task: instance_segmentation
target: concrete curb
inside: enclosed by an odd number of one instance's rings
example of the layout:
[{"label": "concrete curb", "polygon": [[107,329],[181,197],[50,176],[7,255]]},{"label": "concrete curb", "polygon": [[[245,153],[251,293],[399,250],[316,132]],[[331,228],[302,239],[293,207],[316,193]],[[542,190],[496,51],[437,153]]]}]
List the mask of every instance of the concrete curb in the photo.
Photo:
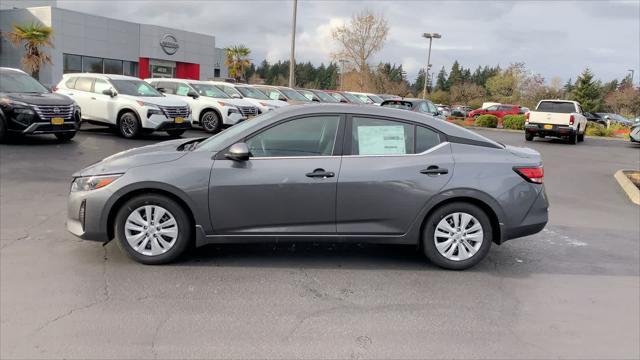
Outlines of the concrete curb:
[{"label": "concrete curb", "polygon": [[614,177],[630,199],[633,202],[638,205],[640,205],[640,189],[626,176],[625,171],[635,171],[633,170],[618,170],[614,175]]},{"label": "concrete curb", "polygon": [[[522,133],[523,135],[525,131],[521,130],[506,129],[494,128],[474,127],[468,126],[470,127],[464,127],[471,130],[483,130],[499,132]],[[624,138],[619,138],[599,136],[585,136],[586,139],[604,140],[611,141],[618,141],[629,142],[629,140]]]}]

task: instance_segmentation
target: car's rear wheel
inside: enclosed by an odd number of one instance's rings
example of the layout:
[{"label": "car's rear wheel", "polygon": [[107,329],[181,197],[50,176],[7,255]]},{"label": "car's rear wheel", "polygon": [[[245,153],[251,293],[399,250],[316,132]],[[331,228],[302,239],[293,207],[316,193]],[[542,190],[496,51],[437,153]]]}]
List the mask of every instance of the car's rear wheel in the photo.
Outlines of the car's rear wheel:
[{"label": "car's rear wheel", "polygon": [[577,132],[575,132],[571,135],[570,135],[568,139],[570,144],[574,145],[577,144],[578,140],[578,137]]},{"label": "car's rear wheel", "polygon": [[0,143],[3,143],[7,140],[8,136],[5,121],[3,118],[0,118]]},{"label": "car's rear wheel", "polygon": [[167,130],[167,134],[171,137],[173,138],[177,138],[184,134],[184,132],[187,130],[181,129],[176,129],[172,130]]},{"label": "car's rear wheel", "polygon": [[62,142],[66,142],[71,140],[71,139],[75,137],[76,133],[76,131],[72,131],[74,132],[56,133],[54,134],[57,139]]},{"label": "car's rear wheel", "polygon": [[534,135],[530,133],[525,133],[525,140],[528,141],[532,141],[534,139]]},{"label": "car's rear wheel", "polygon": [[175,201],[165,196],[154,194],[148,194],[135,197],[126,202],[119,211],[115,220],[115,232],[117,241],[121,249],[126,252],[128,256],[143,264],[165,264],[175,260],[184,253],[188,246],[191,236],[191,227],[189,218],[185,210]]},{"label": "car's rear wheel", "polygon": [[123,137],[128,138],[134,138],[138,136],[141,132],[141,126],[140,122],[136,116],[133,112],[124,112],[120,117],[118,121],[118,128],[119,132]]},{"label": "car's rear wheel", "polygon": [[490,248],[492,240],[492,226],[488,216],[484,211],[475,205],[463,202],[455,202],[443,206],[435,210],[426,221],[423,231],[422,238],[424,253],[431,262],[442,268],[454,270],[461,270],[469,268],[480,262],[487,254]]},{"label": "car's rear wheel", "polygon": [[206,111],[201,117],[200,123],[204,130],[210,133],[217,133],[221,128],[221,119],[215,111]]},{"label": "car's rear wheel", "polygon": [[578,131],[577,140],[579,142],[583,142],[584,140],[585,135],[585,131],[584,130],[581,134],[579,131],[580,130],[578,127]]}]

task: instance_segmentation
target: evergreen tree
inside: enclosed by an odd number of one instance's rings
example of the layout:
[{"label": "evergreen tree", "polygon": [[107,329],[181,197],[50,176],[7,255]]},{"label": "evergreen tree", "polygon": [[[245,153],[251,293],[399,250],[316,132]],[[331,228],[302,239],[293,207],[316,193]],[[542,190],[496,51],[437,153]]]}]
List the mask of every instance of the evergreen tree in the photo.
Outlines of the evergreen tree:
[{"label": "evergreen tree", "polygon": [[573,98],[580,103],[583,109],[588,112],[595,112],[599,111],[602,102],[599,83],[594,80],[594,76],[587,67],[578,78],[573,93]]},{"label": "evergreen tree", "polygon": [[463,70],[460,66],[457,60],[453,63],[446,85],[446,90],[450,90],[451,86],[456,84],[462,82],[463,78]]},{"label": "evergreen tree", "polygon": [[437,76],[437,79],[435,89],[444,91],[447,87],[447,74],[445,70],[444,65],[439,72]]},{"label": "evergreen tree", "polygon": [[414,93],[416,97],[422,97],[424,88],[425,78],[425,73],[424,69],[420,69],[418,73],[418,75],[415,82],[412,87],[413,89],[413,93]]}]

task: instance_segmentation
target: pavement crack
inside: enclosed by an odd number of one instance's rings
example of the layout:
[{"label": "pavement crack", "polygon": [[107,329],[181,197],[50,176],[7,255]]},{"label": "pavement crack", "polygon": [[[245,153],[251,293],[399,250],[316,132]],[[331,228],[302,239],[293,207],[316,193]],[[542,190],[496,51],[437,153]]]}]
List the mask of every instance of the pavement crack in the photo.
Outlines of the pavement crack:
[{"label": "pavement crack", "polygon": [[0,245],[0,250],[2,250],[22,240],[25,240],[30,238],[30,234],[29,233],[25,233],[27,234],[18,237],[13,240],[12,240],[1,246]]},{"label": "pavement crack", "polygon": [[156,343],[161,330],[164,325],[168,322],[170,318],[170,314],[167,314],[164,319],[159,322],[154,332],[151,343],[151,351],[154,359],[158,359],[158,352],[156,348]]}]

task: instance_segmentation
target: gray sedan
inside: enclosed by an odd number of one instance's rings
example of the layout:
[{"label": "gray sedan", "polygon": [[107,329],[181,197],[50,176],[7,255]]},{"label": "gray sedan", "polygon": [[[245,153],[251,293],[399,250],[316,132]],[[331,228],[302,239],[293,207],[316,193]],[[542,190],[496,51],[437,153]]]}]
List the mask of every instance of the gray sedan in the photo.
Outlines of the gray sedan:
[{"label": "gray sedan", "polygon": [[106,242],[113,238],[130,257],[144,264],[162,264],[175,260],[192,244],[280,241],[345,241],[419,245],[431,262],[448,269],[465,269],[476,264],[486,256],[492,243],[501,244],[507,240],[540,232],[546,224],[548,203],[543,183],[543,172],[540,154],[530,149],[505,146],[462,128],[427,115],[380,107],[348,107],[330,104],[287,106],[242,123],[207,139],[180,139],[134,149],[113,155],[74,174],[68,205],[67,229],[82,239]]}]

